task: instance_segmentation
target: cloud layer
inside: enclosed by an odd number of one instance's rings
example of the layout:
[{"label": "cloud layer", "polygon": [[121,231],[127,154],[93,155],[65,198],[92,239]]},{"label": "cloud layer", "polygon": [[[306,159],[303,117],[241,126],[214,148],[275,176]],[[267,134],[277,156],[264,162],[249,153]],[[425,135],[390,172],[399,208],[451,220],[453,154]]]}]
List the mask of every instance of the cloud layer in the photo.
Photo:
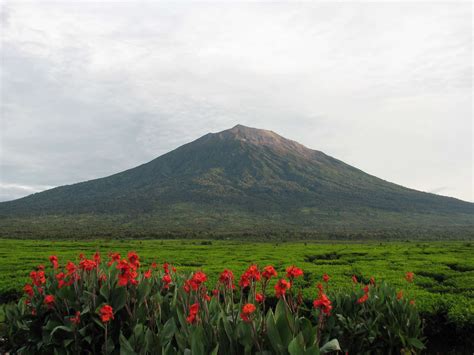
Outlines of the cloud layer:
[{"label": "cloud layer", "polygon": [[472,187],[472,12],[470,3],[439,4],[387,3],[164,3],[51,2],[25,3],[12,1],[1,4],[1,87],[0,200],[16,198],[46,188],[105,176],[141,164],[204,134],[229,128],[238,123],[271,130],[335,157],[379,177],[410,187],[473,201]]}]

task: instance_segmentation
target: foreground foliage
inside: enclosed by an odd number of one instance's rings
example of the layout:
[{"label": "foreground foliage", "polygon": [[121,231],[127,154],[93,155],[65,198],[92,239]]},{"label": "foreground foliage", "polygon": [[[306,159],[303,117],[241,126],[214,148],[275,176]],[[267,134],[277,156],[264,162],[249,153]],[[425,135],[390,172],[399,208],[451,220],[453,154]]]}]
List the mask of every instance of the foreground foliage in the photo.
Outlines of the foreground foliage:
[{"label": "foreground foliage", "polygon": [[[81,255],[77,263],[69,261],[61,268],[57,256],[50,256],[51,267],[38,266],[30,274],[30,282],[24,286],[25,295],[18,304],[6,308],[7,334],[11,348],[19,353],[57,353],[186,354],[241,354],[245,353],[276,354],[318,354],[341,350],[351,353],[371,352],[414,353],[422,349],[421,322],[413,300],[383,282],[379,284],[375,279],[363,280],[353,275],[351,292],[332,291],[331,276],[325,274],[314,290],[312,304],[303,302],[304,271],[296,266],[288,266],[283,272],[270,265],[263,267],[251,264],[236,281],[232,271],[227,269],[221,272],[215,284],[210,290],[207,274],[199,270],[188,275],[180,272],[167,263],[158,266],[155,262],[144,268],[138,255],[130,251],[125,258],[114,252],[105,262],[97,252],[90,260]],[[413,281],[414,274],[406,273],[407,285]]]}]

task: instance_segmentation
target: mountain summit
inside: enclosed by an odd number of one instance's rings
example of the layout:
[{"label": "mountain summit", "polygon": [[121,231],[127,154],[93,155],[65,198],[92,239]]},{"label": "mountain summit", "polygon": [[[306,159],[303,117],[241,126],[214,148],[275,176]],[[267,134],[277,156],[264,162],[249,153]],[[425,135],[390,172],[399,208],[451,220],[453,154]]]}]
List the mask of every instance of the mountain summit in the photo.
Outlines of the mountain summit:
[{"label": "mountain summit", "polygon": [[12,201],[0,203],[0,230],[11,231],[20,225],[24,228],[40,225],[49,230],[65,221],[85,230],[92,230],[96,225],[113,230],[126,230],[128,234],[143,233],[193,231],[244,232],[290,230],[310,232],[327,231],[345,231],[420,228],[428,229],[450,227],[469,228],[474,225],[474,204],[455,199],[417,191],[379,179],[319,151],[313,150],[270,131],[238,125],[230,129],[216,133],[210,133],[138,167],[107,177],[52,189]]}]

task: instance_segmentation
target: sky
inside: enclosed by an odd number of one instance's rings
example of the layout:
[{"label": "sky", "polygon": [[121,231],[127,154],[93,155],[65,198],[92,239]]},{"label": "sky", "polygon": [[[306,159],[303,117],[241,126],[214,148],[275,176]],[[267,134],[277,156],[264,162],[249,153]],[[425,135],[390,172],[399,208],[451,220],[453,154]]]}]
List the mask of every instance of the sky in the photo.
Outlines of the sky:
[{"label": "sky", "polygon": [[380,178],[415,189],[473,201],[472,48],[472,8],[470,2],[433,3],[425,2],[332,3],[312,2],[245,2],[219,3],[181,2],[7,1],[0,1],[0,106],[0,201],[10,200],[56,186],[102,177],[142,164],[205,134],[230,128],[237,124],[268,129],[330,155]]}]

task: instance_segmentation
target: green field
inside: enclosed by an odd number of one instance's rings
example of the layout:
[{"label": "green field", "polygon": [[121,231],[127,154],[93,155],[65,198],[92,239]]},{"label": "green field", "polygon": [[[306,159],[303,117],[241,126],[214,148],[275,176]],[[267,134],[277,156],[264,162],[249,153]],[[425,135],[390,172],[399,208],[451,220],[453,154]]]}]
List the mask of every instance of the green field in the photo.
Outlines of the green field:
[{"label": "green field", "polygon": [[[262,265],[272,264],[282,272],[287,265],[295,264],[305,271],[306,288],[304,292],[307,299],[316,296],[315,283],[319,281],[324,272],[332,276],[331,285],[335,288],[352,287],[350,280],[353,273],[368,280],[372,275],[378,280],[383,279],[395,286],[403,289],[416,300],[417,307],[424,314],[442,316],[458,327],[467,328],[474,326],[474,243],[465,242],[345,243],[302,242],[298,243],[260,243],[229,241],[167,240],[127,240],[61,241],[0,239],[0,295],[4,296],[14,291],[19,291],[27,280],[29,271],[39,263],[48,264],[48,256],[55,253],[63,263],[69,260],[75,260],[80,252],[91,253],[97,250],[105,254],[110,251],[126,252],[132,250],[138,251],[144,263],[169,261],[182,270],[190,270],[201,269],[209,274],[211,288],[219,272],[226,268],[233,269],[237,276],[251,263]],[[416,276],[413,284],[407,284],[403,275],[408,271],[413,271]]]}]

